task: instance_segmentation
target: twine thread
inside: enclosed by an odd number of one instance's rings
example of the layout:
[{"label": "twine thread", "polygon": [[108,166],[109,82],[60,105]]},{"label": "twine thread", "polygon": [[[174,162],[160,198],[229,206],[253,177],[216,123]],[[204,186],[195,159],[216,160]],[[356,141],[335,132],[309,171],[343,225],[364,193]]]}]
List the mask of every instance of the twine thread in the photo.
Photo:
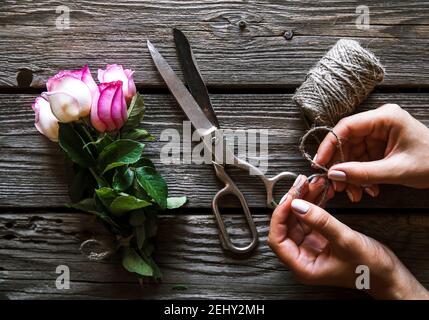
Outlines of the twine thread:
[{"label": "twine thread", "polygon": [[295,102],[300,108],[304,116],[313,124],[317,126],[328,126],[332,127],[342,118],[352,113],[355,109],[369,94],[373,90],[375,86],[383,80],[385,72],[383,67],[376,56],[371,52],[363,48],[357,41],[345,39],[340,39],[308,73],[303,84],[297,90],[293,98]]},{"label": "twine thread", "polygon": [[299,149],[303,157],[323,173],[316,173],[308,177],[309,182],[316,177],[321,176],[325,178],[325,185],[318,206],[325,202],[330,183],[327,177],[328,168],[314,162],[312,157],[306,150],[306,142],[309,137],[317,138],[316,132],[327,131],[333,134],[336,139],[341,161],[344,162],[344,155],[341,140],[332,129],[340,119],[353,113],[357,107],[384,78],[385,71],[378,59],[372,52],[363,48],[356,40],[340,39],[307,74],[304,82],[296,91],[292,99],[300,109],[308,130],[301,139]]}]

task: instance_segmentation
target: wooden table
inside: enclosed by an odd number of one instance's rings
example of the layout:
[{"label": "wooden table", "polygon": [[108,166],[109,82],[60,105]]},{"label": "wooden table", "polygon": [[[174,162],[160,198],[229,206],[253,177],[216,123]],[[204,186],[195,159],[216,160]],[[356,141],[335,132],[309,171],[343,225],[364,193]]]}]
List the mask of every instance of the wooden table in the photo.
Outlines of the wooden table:
[{"label": "wooden table", "polygon": [[[210,201],[219,186],[209,165],[159,165],[159,151],[164,142],[150,143],[146,151],[166,178],[172,195],[188,195],[187,207],[161,216],[156,257],[164,273],[163,283],[140,286],[135,276],[124,271],[117,257],[101,263],[89,262],[79,251],[79,243],[91,237],[106,237],[106,232],[92,216],[66,209],[68,176],[58,146],[40,135],[33,126],[34,116],[30,106],[35,97],[44,90],[47,78],[62,69],[73,69],[89,63],[93,72],[108,63],[119,63],[136,70],[135,80],[146,101],[147,113],[143,126],[157,136],[165,128],[181,128],[184,117],[154,68],[145,44],[149,37],[175,69],[179,71],[172,38],[172,27],[181,28],[189,38],[212,97],[214,108],[224,128],[241,129],[270,129],[269,175],[283,169],[307,174],[312,171],[298,152],[297,143],[305,130],[291,97],[309,69],[340,37],[351,37],[377,53],[387,70],[386,80],[358,110],[373,108],[388,102],[399,104],[424,123],[429,126],[429,1],[385,1],[370,2],[370,30],[360,30],[355,25],[357,3],[353,1],[240,1],[236,0],[186,1],[157,0],[137,1],[74,1],[70,5],[70,29],[55,28],[56,8],[62,2],[42,0],[38,1],[1,1],[0,11],[0,298],[248,298],[273,299],[366,297],[361,292],[321,287],[309,287],[299,284],[265,244],[271,212],[265,208],[258,179],[238,174],[234,176],[250,202],[261,240],[260,247],[251,255],[241,259],[224,253],[220,248],[216,225],[210,209]],[[342,221],[390,246],[423,284],[429,286],[429,240],[428,191],[418,191],[400,187],[383,187],[381,196],[375,200],[365,197],[358,205],[351,204],[342,194],[330,203],[330,211]],[[247,239],[246,228],[234,202],[224,201],[230,208],[224,216],[238,241]],[[56,290],[56,267],[62,263],[70,267],[71,285],[70,290]]]}]

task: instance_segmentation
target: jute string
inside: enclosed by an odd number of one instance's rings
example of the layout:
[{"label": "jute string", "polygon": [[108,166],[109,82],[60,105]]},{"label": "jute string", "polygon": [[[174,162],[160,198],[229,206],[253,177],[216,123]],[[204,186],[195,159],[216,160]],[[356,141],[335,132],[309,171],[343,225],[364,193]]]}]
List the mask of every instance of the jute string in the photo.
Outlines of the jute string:
[{"label": "jute string", "polygon": [[293,98],[295,102],[300,108],[304,116],[313,124],[319,126],[321,125],[333,127],[342,118],[352,113],[355,109],[368,95],[374,88],[379,83],[384,79],[384,69],[375,55],[362,47],[355,40],[340,39],[308,73],[303,84],[297,90]]},{"label": "jute string", "polygon": [[312,164],[312,166],[322,171],[308,177],[309,181],[318,176],[323,176],[325,180],[325,187],[318,205],[325,202],[330,183],[327,177],[328,167],[317,164],[306,150],[306,143],[309,137],[317,137],[316,133],[320,131],[327,131],[334,135],[337,140],[337,145],[340,155],[340,160],[344,163],[344,154],[342,148],[341,140],[332,129],[340,119],[353,113],[358,105],[365,99],[378,83],[384,79],[384,69],[376,56],[371,52],[361,47],[359,43],[353,40],[340,39],[308,73],[303,84],[297,90],[293,99],[300,109],[306,124],[309,129],[301,139],[299,147],[302,156]]}]

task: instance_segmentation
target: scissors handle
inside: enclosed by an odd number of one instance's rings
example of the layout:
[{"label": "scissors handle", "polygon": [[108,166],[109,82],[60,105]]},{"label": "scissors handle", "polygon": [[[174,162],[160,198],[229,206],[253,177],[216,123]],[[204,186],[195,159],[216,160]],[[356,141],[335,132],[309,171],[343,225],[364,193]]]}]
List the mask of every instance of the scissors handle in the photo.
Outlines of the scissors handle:
[{"label": "scissors handle", "polygon": [[275,176],[271,178],[267,178],[264,174],[260,169],[245,161],[233,155],[234,161],[233,165],[243,170],[247,170],[252,175],[257,175],[264,184],[266,191],[266,204],[268,208],[274,208],[278,205],[274,200],[274,188],[277,183],[282,180],[290,180],[294,181],[297,177],[297,174],[292,172],[286,171],[282,172]]},{"label": "scissors handle", "polygon": [[[223,249],[236,253],[247,253],[253,250],[258,245],[258,236],[256,227],[252,217],[246,200],[244,196],[226,172],[223,166],[215,162],[213,162],[217,177],[225,184],[225,187],[218,192],[214,197],[212,203],[213,212],[217,221],[220,232],[220,238]],[[250,230],[252,239],[250,244],[243,247],[239,247],[233,244],[226,229],[226,227],[219,210],[218,201],[226,195],[232,195],[238,198],[244,211],[245,217]]]},{"label": "scissors handle", "polygon": [[[215,162],[213,162],[217,177],[225,184],[225,187],[218,192],[213,199],[212,204],[213,211],[220,231],[220,236],[222,247],[227,250],[237,253],[246,253],[252,251],[256,246],[258,242],[258,234],[245,197],[226,172],[224,166]],[[247,223],[251,232],[252,240],[250,244],[244,247],[237,247],[232,243],[219,210],[218,202],[224,195],[233,195],[239,199],[244,212]],[[267,196],[266,201],[267,207],[273,208],[277,206],[273,198],[273,193],[276,183],[284,179],[295,180],[297,176],[294,172],[282,172],[274,177],[270,178],[267,178],[260,169],[230,153],[230,155],[234,161],[231,165],[248,172],[252,175],[257,175],[264,184]]]}]

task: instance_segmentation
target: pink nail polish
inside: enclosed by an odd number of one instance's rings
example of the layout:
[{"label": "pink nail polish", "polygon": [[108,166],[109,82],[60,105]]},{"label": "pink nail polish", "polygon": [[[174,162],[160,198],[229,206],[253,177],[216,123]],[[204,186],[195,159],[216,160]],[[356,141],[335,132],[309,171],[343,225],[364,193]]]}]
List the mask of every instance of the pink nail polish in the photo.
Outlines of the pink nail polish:
[{"label": "pink nail polish", "polygon": [[374,191],[370,188],[366,187],[365,189],[364,187],[364,191],[372,197],[376,197],[376,195]]},{"label": "pink nail polish", "polygon": [[314,168],[317,168],[317,166],[315,165],[317,158],[317,152],[312,160],[312,164],[310,165]]},{"label": "pink nail polish", "polygon": [[315,184],[319,181],[320,177],[321,176],[316,176],[311,180],[310,184]]},{"label": "pink nail polish", "polygon": [[310,208],[309,204],[306,202],[300,199],[294,199],[292,202],[291,206],[294,211],[300,214],[304,214],[308,212]]},{"label": "pink nail polish", "polygon": [[279,203],[279,205],[280,205],[286,201],[288,197],[288,193],[286,193],[281,199]]},{"label": "pink nail polish", "polygon": [[328,172],[328,178],[332,180],[344,182],[342,181],[346,181],[347,177],[345,173],[341,171],[333,170]]},{"label": "pink nail polish", "polygon": [[355,202],[354,199],[353,193],[347,189],[346,188],[346,192],[351,202]]},{"label": "pink nail polish", "polygon": [[303,180],[303,175],[300,174],[296,179],[294,182],[293,186],[291,187],[295,187],[298,186],[301,182],[302,178]]}]

